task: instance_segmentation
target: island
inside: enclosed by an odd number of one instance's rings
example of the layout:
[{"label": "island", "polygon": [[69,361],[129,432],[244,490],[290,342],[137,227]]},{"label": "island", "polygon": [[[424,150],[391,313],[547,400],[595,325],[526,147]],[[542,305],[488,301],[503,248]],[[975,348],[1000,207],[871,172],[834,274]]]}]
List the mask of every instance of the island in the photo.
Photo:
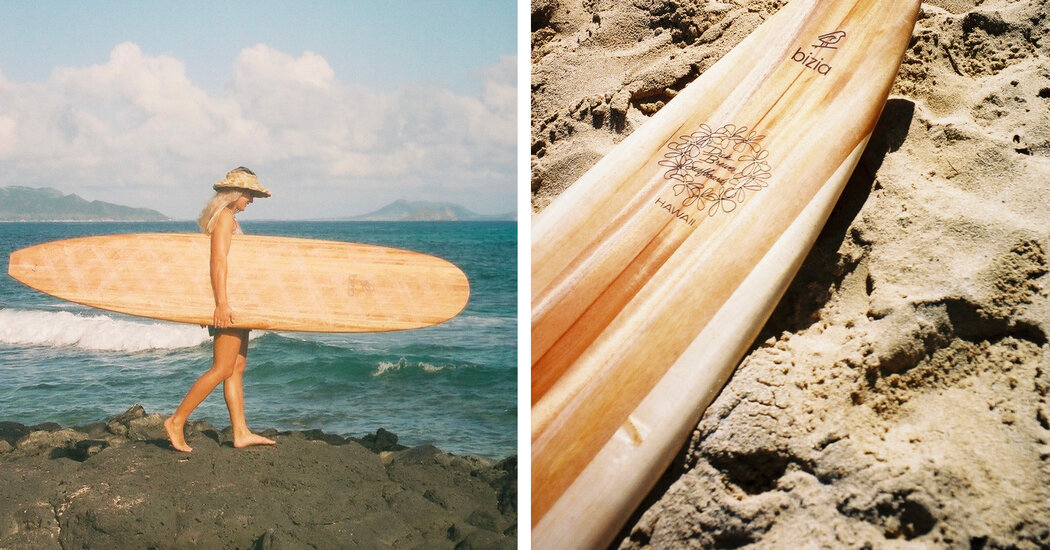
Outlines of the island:
[{"label": "island", "polygon": [[513,212],[500,215],[484,215],[476,213],[462,206],[448,202],[410,201],[401,199],[370,213],[349,218],[348,221],[515,221],[516,217]]},{"label": "island", "polygon": [[10,222],[39,221],[167,221],[171,219],[160,212],[151,209],[130,207],[99,201],[88,201],[75,194],[64,194],[60,191],[52,188],[36,188],[20,186],[0,187],[0,221]]}]

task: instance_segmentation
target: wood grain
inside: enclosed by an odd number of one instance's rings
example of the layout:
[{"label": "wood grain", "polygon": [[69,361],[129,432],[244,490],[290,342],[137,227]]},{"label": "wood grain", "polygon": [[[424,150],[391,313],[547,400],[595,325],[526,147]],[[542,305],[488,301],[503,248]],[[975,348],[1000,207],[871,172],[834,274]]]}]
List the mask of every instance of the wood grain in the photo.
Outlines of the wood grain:
[{"label": "wood grain", "polygon": [[[606,544],[665,467],[700,414],[721,387],[778,300],[825,221],[877,121],[911,33],[920,2],[914,0],[816,2],[795,0],[767,21],[616,148],[534,219],[532,250],[532,542],[536,548],[585,548]],[[677,381],[667,386],[673,370]]]},{"label": "wood grain", "polygon": [[[373,332],[420,328],[449,320],[466,306],[470,288],[463,271],[445,260],[416,252],[370,245],[280,237],[234,235],[230,250],[227,288],[237,327],[293,331],[330,332]],[[31,287],[69,301],[121,313],[186,323],[211,324],[215,306],[209,279],[209,238],[200,234],[135,234],[88,237],[46,243],[14,252],[10,257],[9,275]]]}]

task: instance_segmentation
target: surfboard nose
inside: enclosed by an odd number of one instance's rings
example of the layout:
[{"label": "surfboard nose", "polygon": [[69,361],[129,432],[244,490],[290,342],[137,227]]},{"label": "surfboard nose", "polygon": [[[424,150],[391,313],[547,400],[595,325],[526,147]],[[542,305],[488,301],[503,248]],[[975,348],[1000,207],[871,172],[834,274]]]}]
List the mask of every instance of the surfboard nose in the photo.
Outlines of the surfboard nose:
[{"label": "surfboard nose", "polygon": [[10,277],[23,284],[27,284],[24,279],[26,273],[30,273],[35,269],[35,265],[26,261],[25,249],[21,249],[13,252],[9,255],[7,272]]}]

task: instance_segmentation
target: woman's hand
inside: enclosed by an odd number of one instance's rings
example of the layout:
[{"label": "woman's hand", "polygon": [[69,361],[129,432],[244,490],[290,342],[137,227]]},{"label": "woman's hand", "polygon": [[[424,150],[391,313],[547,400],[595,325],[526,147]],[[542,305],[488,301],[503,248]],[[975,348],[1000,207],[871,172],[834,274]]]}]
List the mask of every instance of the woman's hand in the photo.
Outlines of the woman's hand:
[{"label": "woman's hand", "polygon": [[213,318],[213,324],[216,328],[223,329],[231,327],[234,323],[233,310],[228,304],[224,303],[216,306]]}]

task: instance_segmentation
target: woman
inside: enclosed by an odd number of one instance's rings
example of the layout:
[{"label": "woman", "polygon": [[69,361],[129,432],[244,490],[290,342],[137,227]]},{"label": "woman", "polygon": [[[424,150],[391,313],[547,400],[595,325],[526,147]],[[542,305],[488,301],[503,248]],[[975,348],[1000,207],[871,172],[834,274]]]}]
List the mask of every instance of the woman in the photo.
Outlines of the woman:
[{"label": "woman", "polygon": [[241,448],[254,445],[274,445],[275,441],[253,433],[248,429],[244,414],[243,380],[248,346],[248,330],[235,328],[236,320],[226,293],[227,259],[233,234],[242,233],[234,215],[244,210],[257,197],[270,197],[270,191],[260,185],[255,174],[247,168],[240,167],[229,172],[223,180],[213,186],[217,193],[204,209],[198,221],[202,231],[211,237],[210,277],[215,301],[213,325],[207,328],[214,339],[213,362],[210,369],[194,383],[173,415],[164,421],[164,426],[172,446],[178,451],[189,452],[193,450],[185,441],[184,426],[193,410],[222,382],[225,399],[230,415],[234,447]]}]

